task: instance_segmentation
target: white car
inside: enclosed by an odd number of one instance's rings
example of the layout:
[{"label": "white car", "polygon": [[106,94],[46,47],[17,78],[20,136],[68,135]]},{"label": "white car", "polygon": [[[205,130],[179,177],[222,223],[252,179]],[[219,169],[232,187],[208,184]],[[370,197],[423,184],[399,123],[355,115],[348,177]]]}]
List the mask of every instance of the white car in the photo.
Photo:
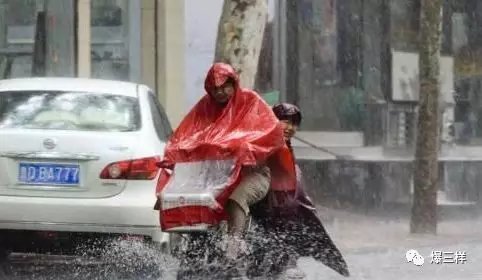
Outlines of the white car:
[{"label": "white car", "polygon": [[172,129],[162,107],[153,92],[147,86],[125,82],[75,78],[26,78],[22,79],[0,80],[0,238],[27,236],[43,236],[47,233],[57,234],[74,233],[118,234],[143,238],[158,242],[168,242],[169,236],[161,231],[158,212],[152,209],[156,201],[155,190],[159,172],[156,163],[162,155],[165,143]]}]

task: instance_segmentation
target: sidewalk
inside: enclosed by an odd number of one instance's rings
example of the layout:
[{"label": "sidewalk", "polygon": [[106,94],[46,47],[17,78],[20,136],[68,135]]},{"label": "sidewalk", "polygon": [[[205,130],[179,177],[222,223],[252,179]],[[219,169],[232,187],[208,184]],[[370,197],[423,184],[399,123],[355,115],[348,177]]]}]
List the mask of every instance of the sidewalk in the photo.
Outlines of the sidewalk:
[{"label": "sidewalk", "polygon": [[[327,150],[328,152],[313,148],[293,138],[292,144],[297,159],[302,160],[319,160],[323,161],[337,159],[329,152],[349,157],[350,161],[367,162],[412,162],[414,159],[414,151],[394,149],[386,149],[382,146],[365,146],[363,142],[363,133],[359,132],[340,132],[318,131],[299,131],[296,136],[317,146]],[[439,154],[439,162],[450,162],[471,161],[478,162],[482,161],[482,149],[478,146],[455,145],[451,146],[443,146]]]},{"label": "sidewalk", "polygon": [[[318,207],[321,216],[326,228],[334,242],[341,251],[347,262],[351,275],[348,279],[365,280],[386,280],[390,279],[405,280],[440,280],[469,279],[478,280],[482,279],[482,271],[479,264],[482,260],[482,221],[471,219],[447,220],[439,223],[437,236],[425,235],[409,235],[409,218],[402,218],[392,219],[385,217],[368,216],[349,212]],[[298,267],[307,274],[305,280],[337,280],[346,279],[325,266],[311,259],[303,258],[298,263]],[[432,264],[432,251],[453,252],[466,252],[467,262],[463,264],[449,263]],[[406,252],[411,249],[415,249],[424,257],[424,266],[417,266],[406,261]]]},{"label": "sidewalk", "polygon": [[384,251],[399,248],[405,248],[421,246],[437,246],[454,245],[458,243],[478,243],[482,244],[482,219],[476,219],[461,217],[461,218],[442,221],[438,223],[437,235],[415,235],[409,233],[409,226],[410,222],[409,217],[394,217],[366,215],[339,210],[335,210],[321,207],[317,207],[320,216],[325,226],[331,237],[339,248],[344,252],[349,252],[354,253],[372,251]]},{"label": "sidewalk", "polygon": [[[350,278],[345,278],[336,274],[334,271],[310,259],[302,259],[298,262],[298,266],[306,275],[305,280],[340,280],[344,279],[369,280],[478,280],[482,279],[482,271],[479,264],[482,260],[482,245],[480,244],[460,244],[451,246],[437,247],[417,247],[409,249],[416,249],[423,258],[424,262],[422,266],[417,266],[412,263],[407,262],[406,255],[407,249],[401,250],[393,249],[382,253],[344,254],[346,260],[350,271]],[[432,263],[431,252],[435,250],[439,250],[445,252],[466,252],[467,259],[467,263]]]}]

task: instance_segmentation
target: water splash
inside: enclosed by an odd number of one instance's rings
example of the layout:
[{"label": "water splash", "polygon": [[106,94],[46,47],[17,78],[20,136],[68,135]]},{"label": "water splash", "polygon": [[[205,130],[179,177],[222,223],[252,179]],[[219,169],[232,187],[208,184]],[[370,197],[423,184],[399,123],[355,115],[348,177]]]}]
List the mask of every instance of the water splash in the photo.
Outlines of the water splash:
[{"label": "water splash", "polygon": [[76,250],[81,254],[74,256],[42,255],[32,254],[16,254],[12,255],[2,271],[8,276],[8,279],[18,280],[22,279],[37,279],[41,280],[54,279],[75,279],[102,280],[127,279],[132,280],[143,279],[175,279],[178,266],[177,261],[167,254],[162,252],[160,246],[152,243],[135,240],[117,239],[102,245],[102,242],[93,242],[89,244],[80,245]]}]

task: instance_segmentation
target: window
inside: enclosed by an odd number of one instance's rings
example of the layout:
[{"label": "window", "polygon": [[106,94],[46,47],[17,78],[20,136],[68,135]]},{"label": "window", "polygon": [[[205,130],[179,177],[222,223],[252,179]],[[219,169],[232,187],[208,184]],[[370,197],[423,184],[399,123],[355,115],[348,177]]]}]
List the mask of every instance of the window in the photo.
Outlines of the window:
[{"label": "window", "polygon": [[164,111],[156,98],[153,93],[149,93],[149,101],[152,117],[156,132],[160,141],[166,142],[171,135],[172,129],[168,119]]},{"label": "window", "polygon": [[[414,0],[403,0],[405,1],[390,0],[390,11],[391,21],[390,25],[391,33],[391,47],[396,50],[401,51],[414,52],[418,52],[420,17],[420,1]],[[442,44],[441,52],[443,56],[450,53],[451,43],[450,17],[451,5],[450,1],[444,1],[443,11],[441,44]]]},{"label": "window", "polygon": [[138,130],[140,127],[140,121],[138,99],[133,97],[105,94],[74,92],[33,91],[23,92],[17,92],[4,92],[0,93],[0,128],[46,129],[67,130],[102,131],[120,131],[125,132]]},{"label": "window", "polygon": [[482,32],[481,23],[482,5],[481,1],[473,0],[466,0],[464,1],[454,1],[451,14],[449,18],[451,25],[451,37],[450,35],[454,61],[454,75],[456,95],[456,104],[454,120],[454,125],[456,133],[456,139],[462,144],[472,144],[479,143],[482,136],[482,102],[480,95],[482,87],[482,42],[481,38]]},{"label": "window", "polygon": [[[0,4],[0,58],[7,67],[0,65],[0,78],[12,78],[36,76],[75,76],[75,19],[74,12],[75,0],[2,0]],[[46,14],[49,18],[49,23],[46,22]]]},{"label": "window", "polygon": [[128,4],[128,0],[97,0],[91,2],[91,67],[92,77],[97,78],[120,80],[129,81],[129,41]]}]

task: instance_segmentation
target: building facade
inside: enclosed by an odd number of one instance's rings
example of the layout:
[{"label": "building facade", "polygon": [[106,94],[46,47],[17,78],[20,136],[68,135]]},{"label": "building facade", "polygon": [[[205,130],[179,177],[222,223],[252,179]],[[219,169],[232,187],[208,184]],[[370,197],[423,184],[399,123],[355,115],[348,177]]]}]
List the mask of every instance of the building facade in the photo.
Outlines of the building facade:
[{"label": "building facade", "polygon": [[[416,107],[418,96],[418,65],[417,60],[420,1],[375,0],[346,1],[342,0],[279,0],[277,4],[273,50],[274,59],[273,74],[274,87],[280,90],[283,99],[298,104],[305,114],[304,130],[365,131],[367,144],[380,144],[413,146]],[[450,135],[460,144],[477,144],[482,138],[481,68],[481,34],[482,2],[475,0],[445,0],[443,8],[441,63],[441,109],[444,113],[441,127],[442,141],[449,141]]]},{"label": "building facade", "polygon": [[[367,144],[412,145],[417,90],[413,81],[418,68],[412,62],[416,54],[419,19],[418,1],[376,0],[343,1],[339,0],[268,0],[270,9],[256,85],[256,90],[262,93],[275,91],[280,93],[280,99],[299,105],[304,113],[303,130],[364,131]],[[213,61],[216,36],[223,0],[196,1],[189,0],[0,0],[0,77],[47,76],[77,76],[124,80],[146,83],[156,91],[174,125],[203,94],[204,75]],[[445,0],[442,44],[444,87],[444,108],[447,112],[442,118],[452,125],[458,143],[475,143],[482,138],[482,117],[480,43],[482,4],[475,0]],[[406,74],[403,69],[410,69],[411,75]],[[443,128],[446,135],[449,128]]]},{"label": "building facade", "polygon": [[184,86],[184,2],[175,0],[142,0],[138,1],[122,0],[0,0],[0,70],[1,78],[40,76],[92,77],[145,83],[156,91],[161,102],[165,107],[173,125],[177,124],[183,116],[185,95]]}]

